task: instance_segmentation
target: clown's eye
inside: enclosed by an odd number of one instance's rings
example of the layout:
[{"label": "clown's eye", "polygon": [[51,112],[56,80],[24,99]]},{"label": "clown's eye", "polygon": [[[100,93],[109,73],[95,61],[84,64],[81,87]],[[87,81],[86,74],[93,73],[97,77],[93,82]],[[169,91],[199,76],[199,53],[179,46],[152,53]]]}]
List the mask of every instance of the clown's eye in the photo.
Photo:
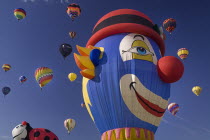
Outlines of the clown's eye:
[{"label": "clown's eye", "polygon": [[19,128],[19,126],[15,127],[18,128]]},{"label": "clown's eye", "polygon": [[138,47],[136,48],[138,53],[142,55],[145,55],[147,52],[148,51],[144,48],[142,47]]},{"label": "clown's eye", "polygon": [[132,47],[132,48],[131,52],[134,53],[141,55],[145,55],[152,54],[152,55],[154,54],[143,47],[138,47],[140,46],[136,47]]},{"label": "clown's eye", "polygon": [[19,125],[22,127],[23,127],[23,125]]}]

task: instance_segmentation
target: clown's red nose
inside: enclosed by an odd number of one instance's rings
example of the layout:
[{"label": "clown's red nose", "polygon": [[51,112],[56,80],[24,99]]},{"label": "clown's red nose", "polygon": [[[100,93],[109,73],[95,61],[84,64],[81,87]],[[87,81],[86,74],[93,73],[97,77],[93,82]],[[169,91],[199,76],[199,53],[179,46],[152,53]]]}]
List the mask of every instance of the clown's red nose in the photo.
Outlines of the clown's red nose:
[{"label": "clown's red nose", "polygon": [[161,80],[167,83],[172,83],[177,81],[182,77],[184,70],[184,66],[182,62],[180,60],[173,56],[165,56],[165,57],[160,58],[157,64],[157,68],[159,76]]}]

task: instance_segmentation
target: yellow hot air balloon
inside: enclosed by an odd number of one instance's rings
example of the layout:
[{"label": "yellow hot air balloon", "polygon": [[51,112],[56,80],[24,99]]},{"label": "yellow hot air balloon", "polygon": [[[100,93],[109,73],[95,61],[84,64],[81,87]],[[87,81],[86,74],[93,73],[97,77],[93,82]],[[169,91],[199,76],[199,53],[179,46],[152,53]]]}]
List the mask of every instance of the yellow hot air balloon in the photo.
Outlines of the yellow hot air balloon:
[{"label": "yellow hot air balloon", "polygon": [[71,130],[75,127],[76,123],[74,119],[66,119],[64,122],[64,126],[67,130],[69,134],[71,132],[69,131],[73,131]]},{"label": "yellow hot air balloon", "polygon": [[187,58],[189,54],[189,53],[188,49],[184,48],[180,48],[177,53],[177,54],[182,60]]},{"label": "yellow hot air balloon", "polygon": [[75,81],[77,77],[78,76],[74,73],[69,73],[68,77],[70,81]]},{"label": "yellow hot air balloon", "polygon": [[11,65],[7,64],[3,64],[2,69],[6,72],[10,70],[11,69]]},{"label": "yellow hot air balloon", "polygon": [[192,88],[192,92],[196,95],[199,96],[202,90],[203,89],[199,86],[195,86]]}]

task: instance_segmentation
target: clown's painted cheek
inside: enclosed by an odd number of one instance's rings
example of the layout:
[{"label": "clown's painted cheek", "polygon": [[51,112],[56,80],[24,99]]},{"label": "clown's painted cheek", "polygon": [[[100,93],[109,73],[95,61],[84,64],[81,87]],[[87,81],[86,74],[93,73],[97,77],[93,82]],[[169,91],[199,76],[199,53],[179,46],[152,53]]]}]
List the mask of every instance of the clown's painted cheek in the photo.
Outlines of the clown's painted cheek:
[{"label": "clown's painted cheek", "polygon": [[132,45],[131,47],[131,51],[130,51],[132,54],[132,59],[137,59],[144,60],[148,61],[153,62],[153,55],[154,55],[150,50],[148,46],[147,47],[146,43],[140,40],[135,40]]}]

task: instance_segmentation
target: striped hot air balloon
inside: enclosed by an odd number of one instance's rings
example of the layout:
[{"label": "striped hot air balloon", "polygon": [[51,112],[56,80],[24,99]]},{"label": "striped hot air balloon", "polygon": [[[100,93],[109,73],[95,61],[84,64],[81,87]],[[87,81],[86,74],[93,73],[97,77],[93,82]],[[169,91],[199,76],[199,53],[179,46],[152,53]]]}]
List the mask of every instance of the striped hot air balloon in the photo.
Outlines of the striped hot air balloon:
[{"label": "striped hot air balloon", "polygon": [[67,130],[69,134],[75,126],[76,124],[76,123],[74,119],[66,119],[64,122],[64,126]]},{"label": "striped hot air balloon", "polygon": [[79,5],[74,3],[73,3],[68,6],[66,11],[68,15],[69,15],[72,20],[73,20],[81,14],[81,9]]},{"label": "striped hot air balloon", "polygon": [[168,108],[169,112],[173,113],[171,114],[175,116],[176,114],[179,110],[179,105],[175,103],[172,103],[168,105]]},{"label": "striped hot air balloon", "polygon": [[189,54],[189,53],[188,49],[184,48],[180,48],[177,53],[178,56],[183,60],[187,58]]},{"label": "striped hot air balloon", "polygon": [[170,19],[166,19],[163,23],[163,26],[167,32],[168,31],[171,35],[171,33],[176,27],[176,20],[172,18],[168,18]]},{"label": "striped hot air balloon", "polygon": [[7,64],[3,64],[2,69],[6,72],[10,70],[11,69],[11,65]]},{"label": "striped hot air balloon", "polygon": [[24,9],[20,8],[18,8],[14,10],[14,16],[19,20],[24,19],[26,17],[26,13]]},{"label": "striped hot air balloon", "polygon": [[51,81],[53,77],[53,73],[52,69],[45,67],[39,67],[41,68],[37,68],[35,72],[35,75],[34,75],[37,82],[41,88],[43,87]]}]

